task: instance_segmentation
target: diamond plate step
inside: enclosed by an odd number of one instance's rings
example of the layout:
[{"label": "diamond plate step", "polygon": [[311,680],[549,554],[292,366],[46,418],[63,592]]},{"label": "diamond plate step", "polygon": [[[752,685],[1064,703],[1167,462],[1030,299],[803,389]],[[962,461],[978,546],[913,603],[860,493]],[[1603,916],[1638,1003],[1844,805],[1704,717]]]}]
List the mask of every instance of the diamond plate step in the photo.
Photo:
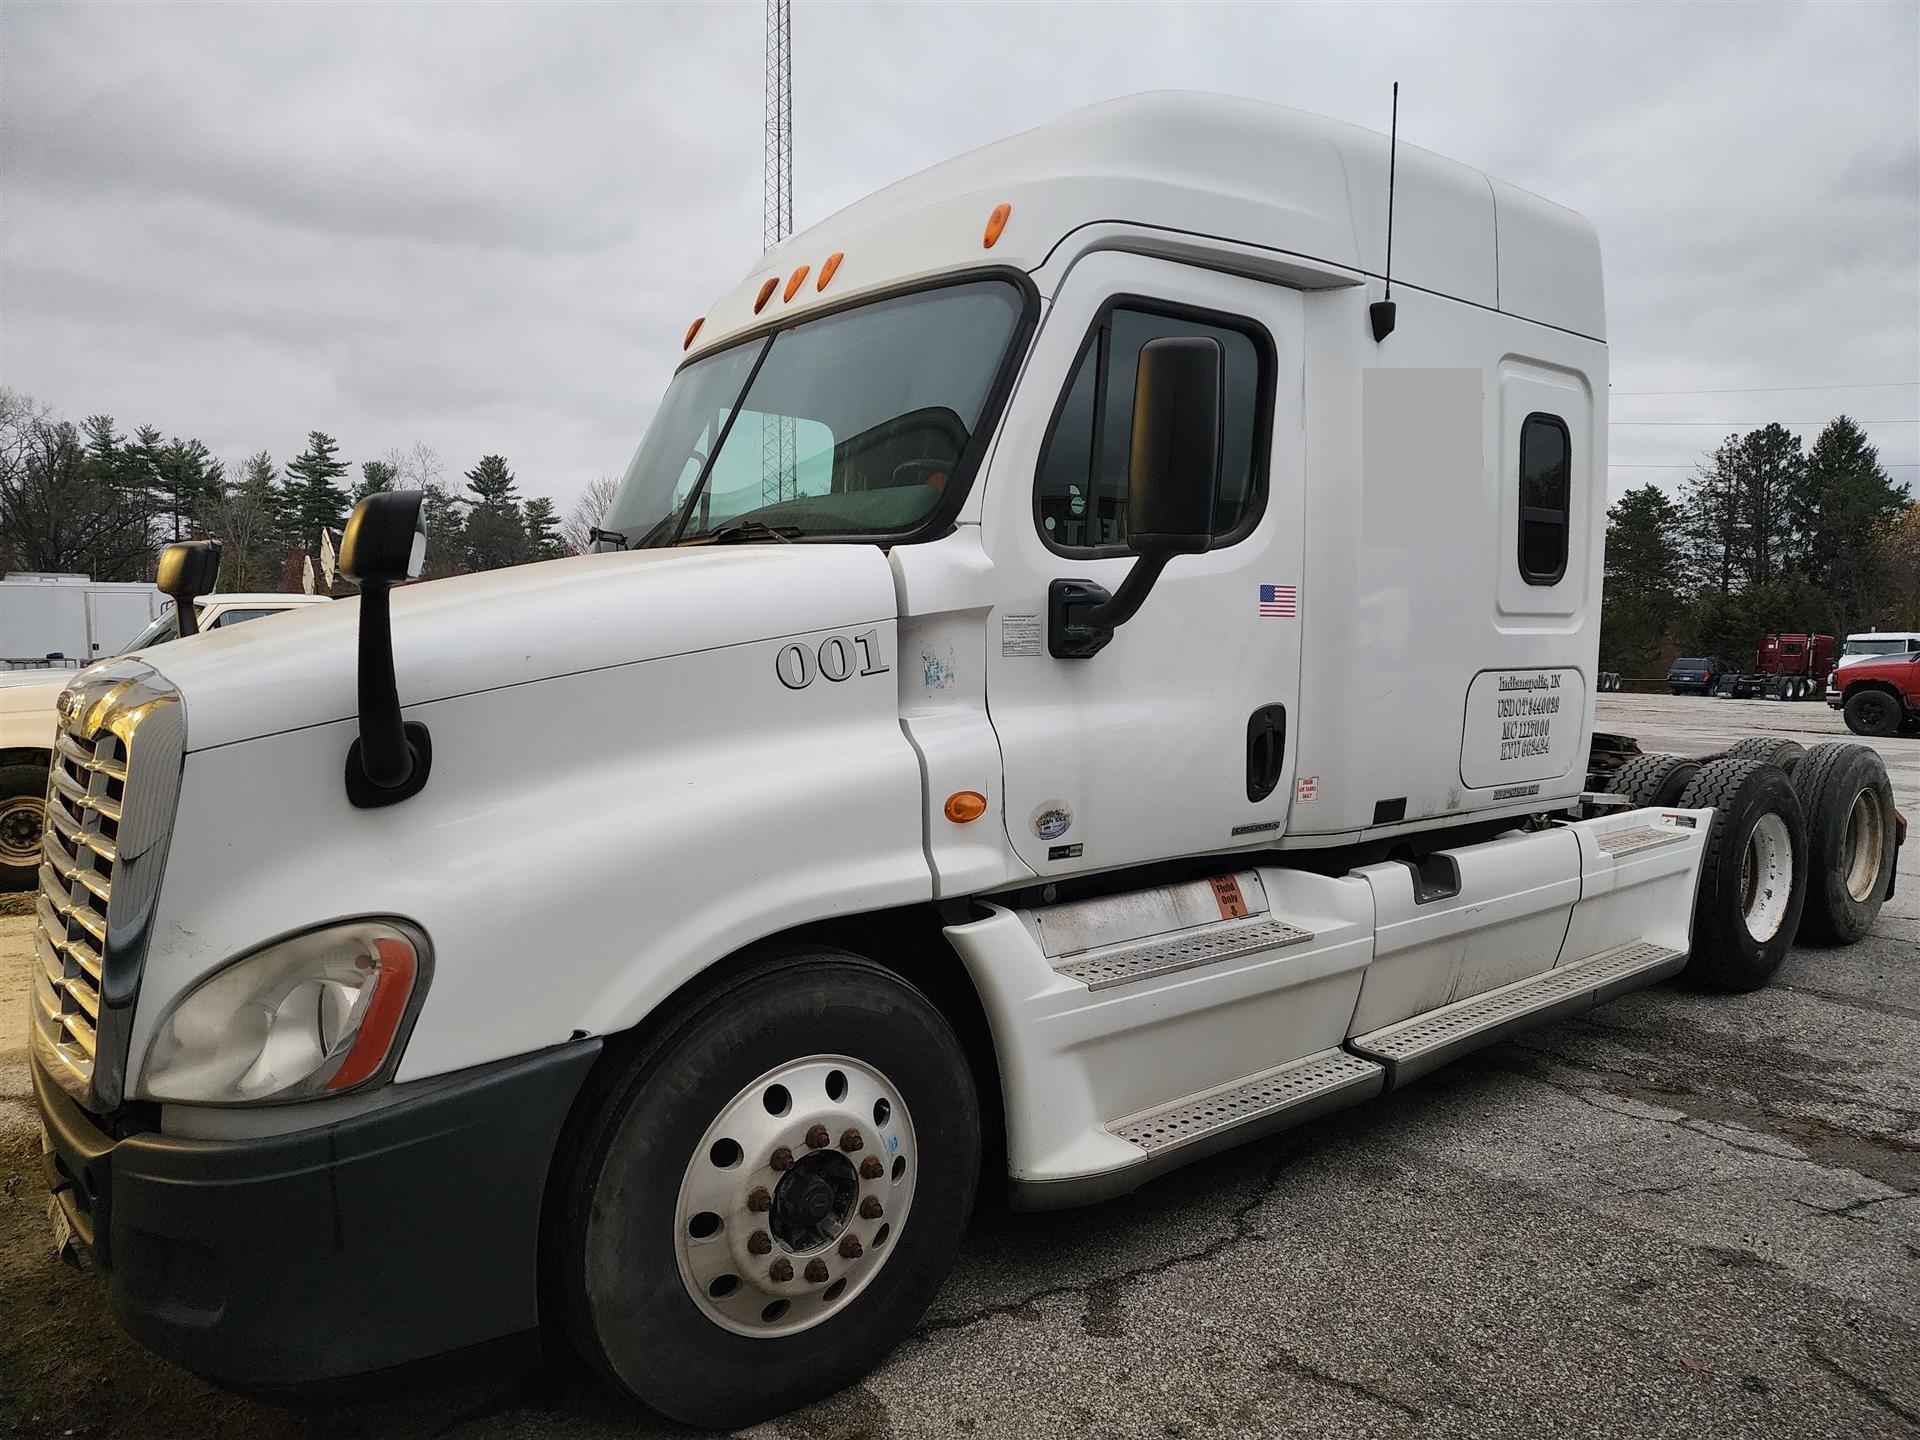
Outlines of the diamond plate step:
[{"label": "diamond plate step", "polygon": [[1637,826],[1611,832],[1600,836],[1597,843],[1602,851],[1618,857],[1669,844],[1688,838],[1689,832],[1668,827]]},{"label": "diamond plate step", "polygon": [[1213,925],[1168,936],[1065,957],[1053,964],[1057,973],[1080,982],[1090,990],[1100,990],[1253,953],[1311,942],[1314,933],[1274,919],[1260,919],[1243,924]]},{"label": "diamond plate step", "polygon": [[1385,1086],[1382,1066],[1339,1050],[1332,1050],[1304,1058],[1231,1084],[1108,1124],[1107,1131],[1153,1155],[1188,1146],[1262,1122],[1269,1129],[1304,1121],[1376,1093]]},{"label": "diamond plate step", "polygon": [[1385,1064],[1394,1085],[1402,1084],[1463,1054],[1552,1019],[1583,1011],[1616,995],[1678,972],[1685,965],[1685,953],[1648,942],[1633,942],[1350,1039],[1347,1049]]}]

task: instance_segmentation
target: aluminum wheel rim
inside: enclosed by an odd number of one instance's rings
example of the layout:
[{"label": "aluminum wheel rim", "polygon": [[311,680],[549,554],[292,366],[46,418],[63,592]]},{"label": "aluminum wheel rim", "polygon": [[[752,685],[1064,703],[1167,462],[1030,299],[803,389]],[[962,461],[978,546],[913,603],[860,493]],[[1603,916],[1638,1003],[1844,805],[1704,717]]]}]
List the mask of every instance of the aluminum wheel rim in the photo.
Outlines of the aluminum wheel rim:
[{"label": "aluminum wheel rim", "polygon": [[706,1318],[736,1334],[771,1338],[812,1328],[842,1310],[869,1285],[894,1250],[913,1197],[919,1167],[914,1128],[898,1089],[876,1068],[847,1056],[815,1055],[777,1066],[740,1091],[709,1126],[686,1166],[675,1211],[676,1252],[686,1290]]},{"label": "aluminum wheel rim", "polygon": [[1879,795],[1871,789],[1863,789],[1854,797],[1848,818],[1845,841],[1845,853],[1847,864],[1845,885],[1853,901],[1863,903],[1870,899],[1878,881],[1884,845],[1884,814]]},{"label": "aluminum wheel rim", "polygon": [[1748,838],[1743,853],[1741,871],[1741,899],[1743,916],[1750,936],[1764,944],[1778,933],[1787,911],[1792,882],[1792,841],[1783,817],[1770,812],[1760,816]]},{"label": "aluminum wheel rim", "polygon": [[44,822],[44,800],[36,796],[13,796],[0,803],[0,864],[17,867],[33,865],[40,855]]}]

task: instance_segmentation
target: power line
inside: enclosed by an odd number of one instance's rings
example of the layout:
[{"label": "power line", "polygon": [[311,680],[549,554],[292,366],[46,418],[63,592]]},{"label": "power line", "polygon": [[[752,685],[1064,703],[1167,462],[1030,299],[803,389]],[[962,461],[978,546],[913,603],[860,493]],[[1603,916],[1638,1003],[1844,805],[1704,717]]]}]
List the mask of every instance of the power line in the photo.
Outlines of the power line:
[{"label": "power line", "polygon": [[[1738,428],[1747,426],[1760,427],[1769,424],[1798,427],[1822,426],[1831,423],[1833,416],[1826,420],[1802,421],[1779,421],[1759,419],[1725,421],[1717,420],[1610,420],[1608,424],[1616,426],[1704,426]],[[1920,418],[1862,420],[1853,422],[1862,425],[1920,424]]]},{"label": "power line", "polygon": [[[1691,468],[1706,463],[1704,459],[1685,462],[1650,463],[1634,462],[1609,462],[1609,468],[1649,468],[1660,469]],[[1920,462],[1883,462],[1879,464],[1883,469],[1902,468],[1920,468]]]},{"label": "power line", "polygon": [[1734,393],[1781,393],[1824,390],[1850,390],[1874,388],[1920,388],[1920,381],[1900,381],[1896,382],[1863,382],[1855,384],[1822,384],[1799,386],[1753,387],[1731,387],[1715,390],[1659,390],[1633,391],[1611,390],[1611,395],[1616,396],[1712,395]]}]

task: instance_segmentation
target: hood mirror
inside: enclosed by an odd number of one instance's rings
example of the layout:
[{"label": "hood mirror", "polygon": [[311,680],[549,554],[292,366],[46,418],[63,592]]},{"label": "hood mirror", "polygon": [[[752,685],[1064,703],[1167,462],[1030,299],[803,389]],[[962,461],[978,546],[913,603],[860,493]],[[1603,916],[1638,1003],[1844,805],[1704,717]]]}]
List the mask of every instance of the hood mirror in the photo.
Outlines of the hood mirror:
[{"label": "hood mirror", "polygon": [[221,544],[215,539],[175,542],[164,548],[159,558],[156,575],[156,587],[175,602],[178,634],[182,637],[194,636],[199,630],[195,600],[215,590],[221,558]]},{"label": "hood mirror", "polygon": [[379,491],[358,503],[343,533],[339,555],[340,571],[360,586],[357,680],[360,733],[347,754],[345,781],[348,798],[358,808],[374,808],[404,801],[425,787],[431,763],[431,744],[426,725],[402,720],[393,655],[390,610],[390,588],[420,575],[424,564],[423,491]]}]

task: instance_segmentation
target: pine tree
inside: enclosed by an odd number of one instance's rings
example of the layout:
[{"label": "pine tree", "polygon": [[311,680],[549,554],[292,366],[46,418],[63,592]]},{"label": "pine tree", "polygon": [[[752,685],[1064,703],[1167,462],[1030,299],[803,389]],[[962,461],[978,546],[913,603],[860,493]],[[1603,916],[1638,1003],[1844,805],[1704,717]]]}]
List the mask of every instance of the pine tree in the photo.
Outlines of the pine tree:
[{"label": "pine tree", "polygon": [[197,439],[184,440],[176,437],[159,451],[155,461],[157,484],[170,539],[179,540],[195,529],[194,520],[219,493],[224,477],[224,465],[212,457],[203,443]]},{"label": "pine tree", "polygon": [[1805,462],[1799,437],[1776,423],[1770,423],[1741,438],[1737,471],[1742,559],[1745,577],[1751,585],[1768,585],[1784,577],[1795,548],[1796,495],[1803,493]]},{"label": "pine tree", "polygon": [[394,488],[398,473],[396,462],[389,460],[371,460],[361,463],[362,479],[355,492],[354,498],[355,504],[373,494]]},{"label": "pine tree", "polygon": [[288,465],[287,506],[291,543],[317,557],[321,528],[340,530],[346,518],[346,496],[336,482],[348,472],[347,464],[337,458],[337,441],[321,431],[309,432],[307,449]]},{"label": "pine tree", "polygon": [[559,532],[559,518],[553,502],[548,496],[531,497],[525,504],[524,517],[528,543],[532,559],[537,561],[558,558],[568,553],[566,545]]},{"label": "pine tree", "polygon": [[1685,581],[1684,557],[1680,547],[1683,513],[1657,485],[1650,484],[1628,492],[1610,509],[1605,558],[1606,593],[1609,600],[1617,596],[1641,600],[1658,609],[1671,608]]},{"label": "pine tree", "polygon": [[1730,435],[1685,483],[1682,500],[1685,542],[1689,567],[1697,585],[1730,594],[1741,567],[1739,480],[1740,440]]},{"label": "pine tree", "polygon": [[1806,548],[1807,574],[1830,596],[1838,623],[1847,629],[1881,617],[1888,544],[1893,523],[1909,505],[1909,487],[1894,482],[1878,460],[1878,452],[1857,424],[1843,414],[1828,424],[1815,442],[1807,460],[1805,489],[1811,497],[1810,532]]},{"label": "pine tree", "polygon": [[522,563],[529,558],[527,529],[516,489],[516,482],[502,455],[485,455],[474,469],[465,474],[472,497],[465,527],[465,549],[468,568],[477,572]]}]

